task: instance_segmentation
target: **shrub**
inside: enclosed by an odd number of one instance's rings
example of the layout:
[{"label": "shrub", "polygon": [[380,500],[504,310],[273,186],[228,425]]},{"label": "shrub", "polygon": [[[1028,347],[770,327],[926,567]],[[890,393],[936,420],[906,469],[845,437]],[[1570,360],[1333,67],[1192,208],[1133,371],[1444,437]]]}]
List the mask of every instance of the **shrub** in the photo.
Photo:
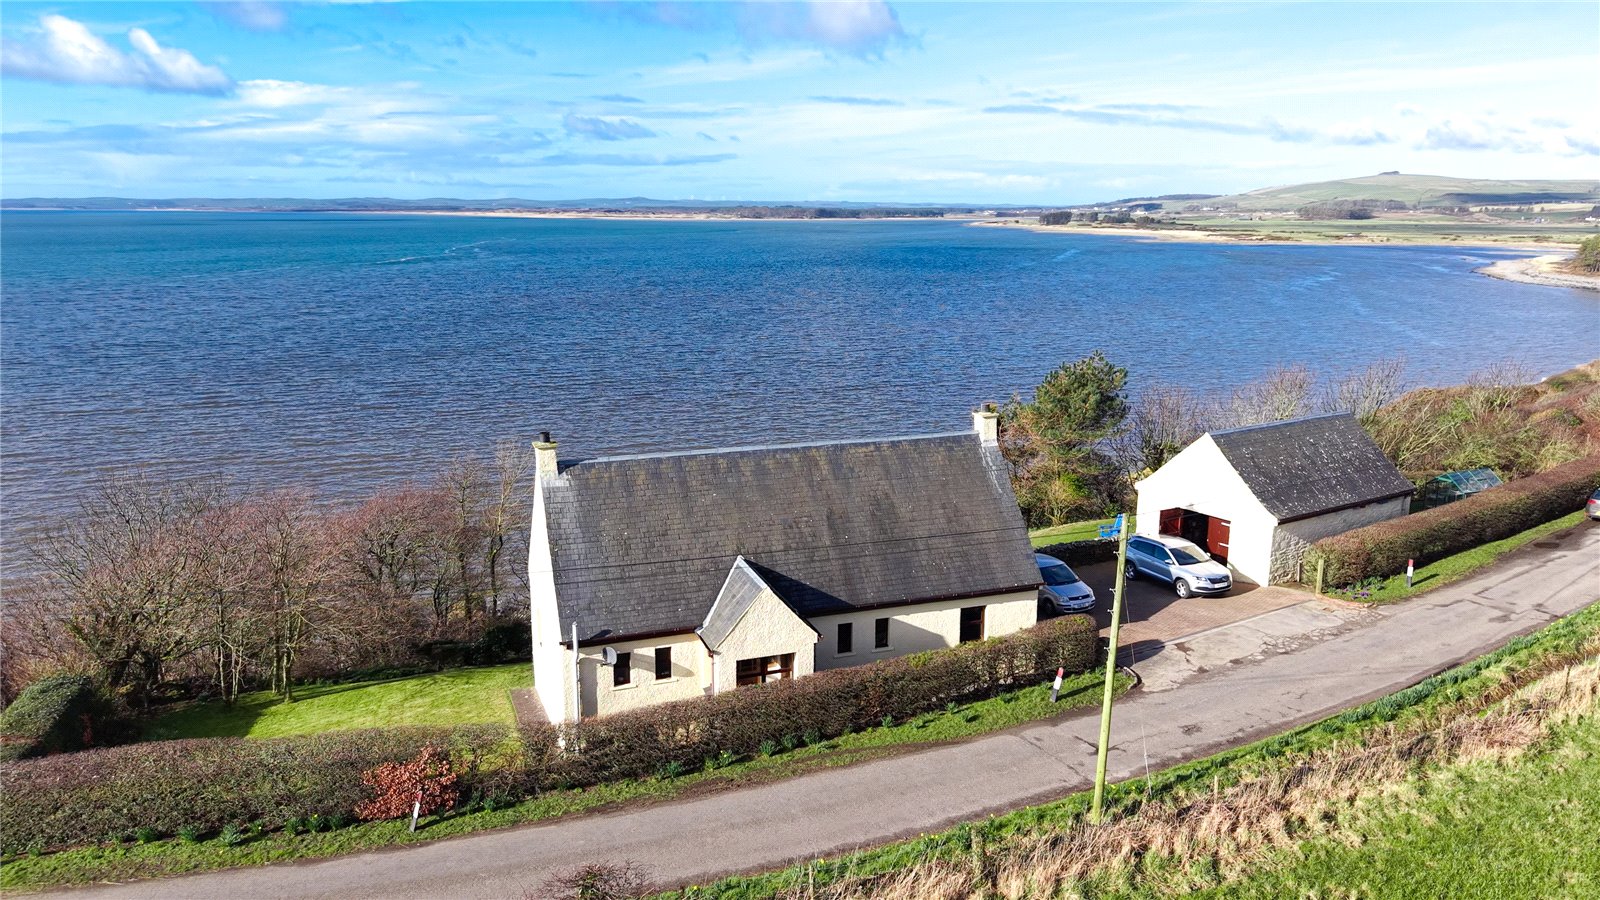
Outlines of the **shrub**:
[{"label": "shrub", "polygon": [[552,755],[544,775],[557,783],[581,785],[697,769],[708,760],[720,762],[759,752],[766,742],[783,742],[799,730],[808,744],[891,721],[902,721],[952,703],[994,695],[1047,677],[1059,666],[1076,673],[1090,669],[1098,654],[1098,631],[1090,618],[1068,615],[1004,637],[757,686],[584,720],[564,726],[565,746],[574,752]]},{"label": "shrub", "polygon": [[187,826],[215,832],[240,822],[302,820],[309,830],[332,829],[350,820],[358,806],[372,798],[361,776],[383,764],[415,760],[426,746],[443,748],[463,786],[471,790],[503,753],[509,730],[503,725],[457,728],[403,728],[341,732],[268,740],[214,738],[142,743],[0,764],[0,780],[6,785],[6,802],[0,806],[0,831],[8,853],[36,843],[47,849],[91,843],[108,834],[126,835],[146,826],[163,835],[177,835]]},{"label": "shrub", "polygon": [[437,747],[424,746],[416,758],[403,762],[386,762],[364,773],[361,780],[376,794],[372,799],[357,805],[355,810],[357,817],[365,821],[402,818],[412,815],[414,805],[422,816],[453,807],[459,798],[456,775],[448,758]]},{"label": "shrub", "polygon": [[63,674],[44,678],[29,686],[0,715],[0,760],[11,760],[81,749],[103,743],[117,736],[121,729],[120,718],[113,713],[114,706],[103,698],[89,679],[84,676]]},{"label": "shrub", "polygon": [[565,900],[635,900],[645,895],[648,878],[647,871],[630,860],[621,864],[607,863],[588,864],[556,874],[545,885],[541,896]]},{"label": "shrub", "polygon": [[1367,579],[1389,577],[1404,570],[1408,558],[1422,565],[1489,542],[1503,539],[1582,508],[1589,495],[1600,485],[1600,455],[1592,455],[1537,474],[1494,487],[1457,502],[1339,534],[1317,541],[1306,554],[1306,571],[1314,571],[1319,559],[1324,565],[1324,584],[1333,587],[1347,586]]}]

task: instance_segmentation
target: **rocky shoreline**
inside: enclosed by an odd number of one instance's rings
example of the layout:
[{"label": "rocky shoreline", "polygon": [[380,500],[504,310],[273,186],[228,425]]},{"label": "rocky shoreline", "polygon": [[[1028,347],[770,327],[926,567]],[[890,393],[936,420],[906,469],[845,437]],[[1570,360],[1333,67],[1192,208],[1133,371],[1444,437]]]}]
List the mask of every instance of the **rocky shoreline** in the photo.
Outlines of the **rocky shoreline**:
[{"label": "rocky shoreline", "polygon": [[1528,258],[1501,260],[1475,270],[1479,273],[1504,280],[1548,286],[1572,288],[1600,292],[1600,277],[1577,274],[1561,270],[1559,265],[1569,259],[1569,255],[1547,255]]}]

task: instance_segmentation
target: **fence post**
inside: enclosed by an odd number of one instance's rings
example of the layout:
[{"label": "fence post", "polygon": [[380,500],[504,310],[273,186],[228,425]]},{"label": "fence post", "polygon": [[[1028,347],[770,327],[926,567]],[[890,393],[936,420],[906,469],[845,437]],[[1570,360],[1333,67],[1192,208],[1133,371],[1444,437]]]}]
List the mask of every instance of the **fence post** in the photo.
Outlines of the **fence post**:
[{"label": "fence post", "polygon": [[1325,560],[1319,556],[1317,563],[1315,582],[1315,593],[1319,596],[1323,595],[1324,579],[1324,570]]}]

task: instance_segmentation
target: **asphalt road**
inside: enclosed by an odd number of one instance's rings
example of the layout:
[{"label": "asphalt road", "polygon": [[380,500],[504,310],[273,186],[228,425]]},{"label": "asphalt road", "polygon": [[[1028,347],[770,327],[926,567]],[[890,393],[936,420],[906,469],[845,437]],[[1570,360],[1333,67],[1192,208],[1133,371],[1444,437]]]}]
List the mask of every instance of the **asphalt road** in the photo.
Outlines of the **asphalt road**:
[{"label": "asphalt road", "polygon": [[[1097,719],[1084,715],[855,766],[709,796],[311,863],[279,865],[70,891],[80,895],[151,898],[248,898],[538,897],[550,874],[585,862],[633,860],[662,884],[701,882],[733,872],[763,870],[882,842],[1082,790],[1092,776]],[[1585,523],[1526,548],[1476,576],[1395,607],[1370,612],[1313,601],[1224,626],[1173,644],[1138,665],[1162,676],[1118,704],[1108,771],[1117,780],[1208,754],[1318,719],[1416,682],[1600,599],[1600,523]]]}]

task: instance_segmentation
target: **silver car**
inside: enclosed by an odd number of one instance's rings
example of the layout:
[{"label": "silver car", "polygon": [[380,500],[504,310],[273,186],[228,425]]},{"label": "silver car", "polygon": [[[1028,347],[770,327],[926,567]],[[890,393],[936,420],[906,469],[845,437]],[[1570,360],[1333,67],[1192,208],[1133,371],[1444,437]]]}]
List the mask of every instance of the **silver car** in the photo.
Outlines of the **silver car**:
[{"label": "silver car", "polygon": [[1189,541],[1170,535],[1155,536],[1136,536],[1129,539],[1126,568],[1128,579],[1144,576],[1170,582],[1180,599],[1195,595],[1214,595],[1224,593],[1232,587],[1231,575],[1227,567],[1210,558],[1204,550]]},{"label": "silver car", "polygon": [[1052,614],[1090,612],[1095,608],[1096,598],[1092,589],[1080,579],[1070,567],[1057,558],[1035,552],[1034,557],[1044,584],[1040,589],[1039,597],[1041,609],[1047,606]]},{"label": "silver car", "polygon": [[1600,520],[1600,490],[1596,490],[1587,501],[1585,511],[1588,518],[1594,520]]}]

